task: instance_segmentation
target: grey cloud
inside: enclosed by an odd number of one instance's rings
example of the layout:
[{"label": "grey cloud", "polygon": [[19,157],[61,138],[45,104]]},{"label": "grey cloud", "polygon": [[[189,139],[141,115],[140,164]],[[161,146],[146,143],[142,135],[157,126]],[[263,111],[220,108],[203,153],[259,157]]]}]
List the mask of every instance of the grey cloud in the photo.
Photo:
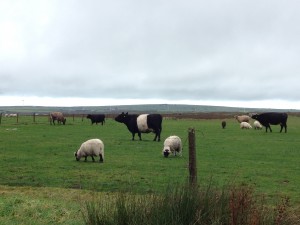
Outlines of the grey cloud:
[{"label": "grey cloud", "polygon": [[[250,1],[246,2],[228,1],[213,1],[209,2],[197,1],[96,1],[88,0],[84,1],[53,1],[42,19],[38,11],[45,8],[39,4],[31,4],[29,9],[33,10],[32,15],[22,9],[19,13],[19,18],[6,14],[16,24],[21,27],[19,43],[23,48],[14,55],[3,55],[0,44],[0,65],[2,69],[0,76],[2,81],[0,85],[1,95],[10,94],[24,94],[41,96],[70,97],[140,98],[185,99],[234,100],[254,100],[277,99],[298,100],[300,96],[298,92],[299,74],[300,70],[298,65],[300,29],[298,25],[299,17],[298,9],[300,5],[297,1]],[[4,18],[0,16],[0,23]]]}]

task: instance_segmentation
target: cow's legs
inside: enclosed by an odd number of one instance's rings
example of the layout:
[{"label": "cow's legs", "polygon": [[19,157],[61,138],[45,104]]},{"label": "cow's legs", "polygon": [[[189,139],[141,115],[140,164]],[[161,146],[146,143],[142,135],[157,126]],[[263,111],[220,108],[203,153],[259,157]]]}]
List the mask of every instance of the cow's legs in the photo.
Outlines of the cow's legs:
[{"label": "cow's legs", "polygon": [[284,128],[285,126],[285,134],[287,131],[287,125],[285,124]]},{"label": "cow's legs", "polygon": [[158,142],[160,142],[160,140],[161,128],[158,132]]},{"label": "cow's legs", "polygon": [[153,140],[153,141],[157,141],[156,140],[158,136],[157,132],[156,131],[155,136]]},{"label": "cow's legs", "polygon": [[153,141],[156,141],[156,139],[159,143],[160,139],[160,130],[156,130],[155,133],[155,137]]},{"label": "cow's legs", "polygon": [[266,133],[269,127],[270,132],[272,132],[272,130],[270,126],[270,124],[266,125]]},{"label": "cow's legs", "polygon": [[285,124],[280,124],[281,128],[280,133],[282,132],[284,126],[285,130],[285,134],[287,131],[287,125]]},{"label": "cow's legs", "polygon": [[139,133],[138,131],[139,140],[142,140],[141,135],[140,131]]}]

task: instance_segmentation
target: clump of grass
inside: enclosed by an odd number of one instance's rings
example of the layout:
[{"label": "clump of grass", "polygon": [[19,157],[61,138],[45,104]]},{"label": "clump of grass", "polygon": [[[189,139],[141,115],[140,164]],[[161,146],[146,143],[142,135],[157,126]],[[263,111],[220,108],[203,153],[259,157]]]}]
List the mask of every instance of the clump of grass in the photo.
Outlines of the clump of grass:
[{"label": "clump of grass", "polygon": [[297,224],[300,218],[290,211],[287,198],[277,204],[274,210],[264,202],[264,200],[256,196],[251,188],[246,186],[233,186],[219,191],[210,185],[204,188],[186,186],[182,187],[168,188],[164,194],[139,195],[135,195],[128,193],[121,193],[113,199],[102,199],[90,202],[87,202],[83,210],[84,220],[86,224],[110,225],[112,224],[125,225],[138,225],[142,224],[153,225],[210,225],[214,224],[223,225],[261,225],[274,224],[278,225]]}]

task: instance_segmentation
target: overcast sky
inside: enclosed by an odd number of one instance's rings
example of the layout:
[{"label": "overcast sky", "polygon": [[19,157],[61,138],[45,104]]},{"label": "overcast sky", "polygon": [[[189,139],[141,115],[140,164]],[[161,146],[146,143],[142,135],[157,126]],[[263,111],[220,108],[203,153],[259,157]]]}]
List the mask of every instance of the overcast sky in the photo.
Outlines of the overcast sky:
[{"label": "overcast sky", "polygon": [[84,105],[100,105],[154,103],[203,104],[236,106],[288,108],[300,109],[300,12],[300,0],[215,0],[210,1],[198,0],[105,0],[0,0],[0,105],[55,105],[59,106]]}]

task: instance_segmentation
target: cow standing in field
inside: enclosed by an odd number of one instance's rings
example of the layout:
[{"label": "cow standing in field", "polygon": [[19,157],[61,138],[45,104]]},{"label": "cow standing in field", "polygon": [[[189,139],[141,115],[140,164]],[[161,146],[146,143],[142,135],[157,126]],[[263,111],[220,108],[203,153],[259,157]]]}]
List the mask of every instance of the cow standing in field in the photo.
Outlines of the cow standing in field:
[{"label": "cow standing in field", "polygon": [[98,123],[101,123],[103,125],[105,122],[105,115],[103,114],[88,114],[86,118],[90,119],[91,121],[92,126],[95,122],[97,126]]},{"label": "cow standing in field", "polygon": [[55,125],[55,120],[57,120],[58,124],[64,123],[63,124],[64,126],[66,122],[66,118],[64,118],[63,114],[60,112],[51,112],[49,117],[50,121],[50,125],[53,125],[51,124]]},{"label": "cow standing in field", "polygon": [[252,118],[258,121],[265,127],[266,127],[266,133],[269,127],[270,132],[272,132],[272,130],[270,126],[270,124],[272,125],[276,125],[280,124],[281,127],[280,132],[282,132],[282,129],[285,128],[285,134],[287,131],[287,120],[288,116],[287,113],[270,112],[266,113],[256,114],[252,115]]},{"label": "cow standing in field", "polygon": [[134,140],[135,134],[138,133],[139,139],[142,140],[141,137],[141,133],[148,133],[152,132],[155,133],[155,137],[153,141],[160,141],[160,136],[162,129],[162,116],[159,114],[140,114],[142,115],[133,114],[129,115],[128,112],[126,113],[123,112],[114,119],[118,122],[123,123],[124,123],[132,134],[132,140]]}]

